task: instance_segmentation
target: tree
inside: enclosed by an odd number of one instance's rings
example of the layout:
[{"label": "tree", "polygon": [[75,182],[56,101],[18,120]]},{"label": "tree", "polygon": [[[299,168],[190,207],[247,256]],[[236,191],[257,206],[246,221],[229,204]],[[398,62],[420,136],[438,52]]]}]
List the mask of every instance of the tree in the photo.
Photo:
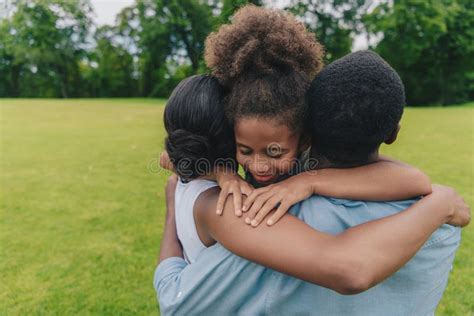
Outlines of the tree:
[{"label": "tree", "polygon": [[137,84],[136,80],[133,76],[134,70],[134,65],[133,56],[123,47],[118,43],[117,32],[115,27],[103,26],[96,30],[94,37],[96,46],[89,55],[88,60],[88,64],[83,66],[82,73],[87,84],[90,95],[102,97],[112,96],[123,97],[133,96],[137,93],[136,88]]},{"label": "tree", "polygon": [[10,26],[7,20],[2,20],[4,21],[0,21],[0,96],[4,97],[9,96],[15,97],[19,95],[19,80],[20,70],[22,66],[19,62],[15,60],[13,53],[13,47],[12,43],[13,37],[10,33]]},{"label": "tree", "polygon": [[133,7],[127,8],[120,13],[120,21],[119,30],[123,36],[133,39],[137,48],[138,66],[140,74],[140,87],[141,93],[147,96],[168,96],[171,86],[162,81],[169,81],[174,82],[173,77],[177,73],[181,76],[184,70],[187,75],[195,74],[204,70],[203,57],[204,41],[214,24],[214,18],[211,5],[204,1],[194,0],[138,0]]},{"label": "tree", "polygon": [[325,47],[327,53],[326,60],[330,62],[347,54],[350,53],[353,41],[352,36],[362,30],[361,18],[366,14],[366,12],[373,2],[368,0],[292,0],[287,9],[302,19],[310,30],[314,32],[317,38]]},{"label": "tree", "polygon": [[146,96],[163,96],[163,91],[159,90],[157,84],[163,80],[167,80],[164,75],[167,73],[167,58],[171,54],[172,48],[169,38],[171,31],[167,14],[163,1],[143,0],[137,0],[134,5],[125,9],[118,16],[119,24],[118,28],[120,35],[131,40],[136,49],[137,64],[139,75],[139,90],[141,95]]},{"label": "tree", "polygon": [[90,4],[85,0],[69,1],[65,0],[35,1],[17,1],[13,16],[4,20],[0,29],[2,41],[2,66],[8,68],[11,80],[9,88],[13,95],[20,96],[58,96],[67,97],[73,95],[78,95],[78,91],[80,76],[78,66],[78,62],[84,53],[83,45],[86,41],[90,21],[87,15],[91,12]]},{"label": "tree", "polygon": [[203,53],[204,47],[204,42],[207,36],[212,30],[214,17],[212,14],[211,7],[203,1],[189,0],[171,0],[169,1],[164,1],[168,6],[169,16],[168,14],[171,32],[170,40],[172,44],[174,54],[179,55],[180,51],[186,51],[185,57],[188,58],[191,64],[191,70],[193,74],[197,73],[202,66]]},{"label": "tree", "polygon": [[466,0],[436,1],[406,0],[400,0],[391,5],[386,2],[382,3],[370,14],[365,17],[365,23],[369,33],[383,32],[383,39],[375,48],[399,73],[405,83],[408,103],[412,105],[436,104],[447,104],[469,100],[474,97],[473,81],[474,75],[474,5],[472,1]]},{"label": "tree", "polygon": [[214,11],[219,12],[217,21],[219,25],[225,23],[229,23],[231,17],[239,8],[248,4],[252,4],[258,6],[262,6],[263,4],[261,0],[222,0],[217,2],[217,4]]}]

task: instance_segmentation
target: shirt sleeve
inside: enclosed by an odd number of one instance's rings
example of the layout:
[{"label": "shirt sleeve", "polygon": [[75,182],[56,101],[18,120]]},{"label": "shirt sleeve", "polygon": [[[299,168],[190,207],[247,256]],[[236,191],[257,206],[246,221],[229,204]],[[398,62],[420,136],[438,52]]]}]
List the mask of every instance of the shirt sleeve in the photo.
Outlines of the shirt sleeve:
[{"label": "shirt sleeve", "polygon": [[179,300],[182,294],[180,281],[181,275],[187,264],[183,258],[177,257],[171,257],[160,262],[155,271],[153,283],[159,304],[161,313],[164,315],[170,315],[174,314],[174,308],[179,306]]},{"label": "shirt sleeve", "polygon": [[[461,228],[445,224],[440,227],[431,237],[413,259],[413,264],[407,263],[407,271],[410,271],[414,282],[412,292],[417,299],[414,302],[413,315],[434,315],[437,307],[447,286],[450,273],[453,267],[454,258],[461,241]],[[423,291],[416,289],[426,289]]]},{"label": "shirt sleeve", "polygon": [[182,270],[186,267],[187,263],[183,258],[179,257],[171,257],[162,261],[157,267],[155,271],[154,276],[153,284],[156,292],[157,292],[158,296],[162,290],[171,282],[177,278]]},{"label": "shirt sleeve", "polygon": [[257,315],[262,314],[268,290],[271,287],[268,276],[272,271],[239,257],[233,254],[220,245],[216,244],[204,250],[192,264],[188,264],[181,258],[173,257],[163,260],[156,269],[153,282],[159,305],[161,315]]}]

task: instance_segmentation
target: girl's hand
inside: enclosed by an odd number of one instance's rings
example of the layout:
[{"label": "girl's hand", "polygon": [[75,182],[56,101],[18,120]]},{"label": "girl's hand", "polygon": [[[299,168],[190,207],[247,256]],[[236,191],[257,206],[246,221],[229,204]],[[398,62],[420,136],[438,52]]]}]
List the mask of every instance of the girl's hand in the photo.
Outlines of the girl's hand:
[{"label": "girl's hand", "polygon": [[249,184],[236,173],[234,171],[223,170],[216,172],[216,179],[221,189],[218,200],[217,205],[216,214],[221,215],[226,201],[229,195],[233,194],[233,198],[235,215],[240,217],[242,214],[242,195],[248,196],[253,192],[253,187]]},{"label": "girl's hand", "polygon": [[468,225],[470,221],[470,213],[471,211],[469,206],[464,200],[453,188],[441,185],[432,185],[432,193],[426,197],[439,199],[440,203],[446,203],[449,213],[447,224],[463,227]]},{"label": "girl's hand", "polygon": [[306,172],[300,174],[275,184],[255,190],[250,194],[244,203],[243,210],[245,213],[248,209],[248,213],[245,222],[252,225],[254,227],[258,226],[265,216],[275,208],[277,208],[276,212],[270,217],[266,224],[270,226],[276,223],[288,210],[291,206],[310,197],[313,193],[313,188],[309,177],[314,176]]}]

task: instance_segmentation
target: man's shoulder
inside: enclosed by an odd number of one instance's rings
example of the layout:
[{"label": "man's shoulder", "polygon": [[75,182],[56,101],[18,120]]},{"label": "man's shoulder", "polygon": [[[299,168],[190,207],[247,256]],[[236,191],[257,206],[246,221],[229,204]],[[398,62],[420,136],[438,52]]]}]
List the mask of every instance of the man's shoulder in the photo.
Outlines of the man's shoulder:
[{"label": "man's shoulder", "polygon": [[[411,199],[395,201],[381,201],[377,202],[340,199],[316,195],[313,196],[295,205],[290,211],[291,214],[304,221],[315,229],[329,233],[339,233],[351,227],[373,220],[396,214],[407,209],[421,199],[421,197]],[[445,224],[438,228],[424,245],[423,248],[428,248],[440,244],[444,246],[449,245],[457,247],[461,239],[460,232],[460,228]]]},{"label": "man's shoulder", "polygon": [[381,210],[380,214],[386,215],[387,212],[391,213],[394,211],[401,211],[409,207],[420,199],[420,197],[405,200],[389,201],[372,201],[354,200],[335,198],[317,195],[314,195],[309,198],[293,206],[291,210],[292,214],[296,216],[302,212],[311,212],[315,210],[326,212],[331,211],[339,211],[342,209],[351,209],[355,210],[358,209],[363,212],[368,210],[377,209]]},{"label": "man's shoulder", "polygon": [[351,227],[362,224],[369,221],[378,219],[395,214],[411,206],[416,200],[380,202],[361,201],[355,200],[339,199],[315,195],[294,206],[291,210],[291,214],[302,220],[315,229],[332,234],[338,234]]}]

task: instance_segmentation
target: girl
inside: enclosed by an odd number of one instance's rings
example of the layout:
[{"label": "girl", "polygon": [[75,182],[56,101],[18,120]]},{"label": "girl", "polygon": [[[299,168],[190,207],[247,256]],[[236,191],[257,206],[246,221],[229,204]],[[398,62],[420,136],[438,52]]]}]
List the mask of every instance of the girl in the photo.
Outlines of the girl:
[{"label": "girl", "polygon": [[205,60],[219,82],[229,89],[225,102],[226,115],[234,127],[236,142],[236,159],[246,172],[246,180],[255,188],[267,187],[248,194],[249,188],[237,177],[229,175],[218,179],[222,189],[216,212],[220,214],[227,196],[232,193],[236,215],[241,215],[241,195],[248,195],[242,211],[247,212],[246,222],[255,226],[273,209],[278,206],[277,212],[266,223],[273,224],[294,204],[315,194],[352,199],[377,200],[399,200],[430,193],[431,189],[428,178],[418,170],[383,157],[373,164],[353,169],[329,169],[307,172],[300,178],[305,180],[287,182],[277,186],[268,186],[286,179],[311,165],[306,156],[310,142],[307,130],[308,111],[304,96],[312,80],[322,66],[323,49],[312,34],[292,15],[282,11],[265,9],[248,5],[236,13],[231,24],[222,26],[216,33],[212,33],[206,41]]}]

